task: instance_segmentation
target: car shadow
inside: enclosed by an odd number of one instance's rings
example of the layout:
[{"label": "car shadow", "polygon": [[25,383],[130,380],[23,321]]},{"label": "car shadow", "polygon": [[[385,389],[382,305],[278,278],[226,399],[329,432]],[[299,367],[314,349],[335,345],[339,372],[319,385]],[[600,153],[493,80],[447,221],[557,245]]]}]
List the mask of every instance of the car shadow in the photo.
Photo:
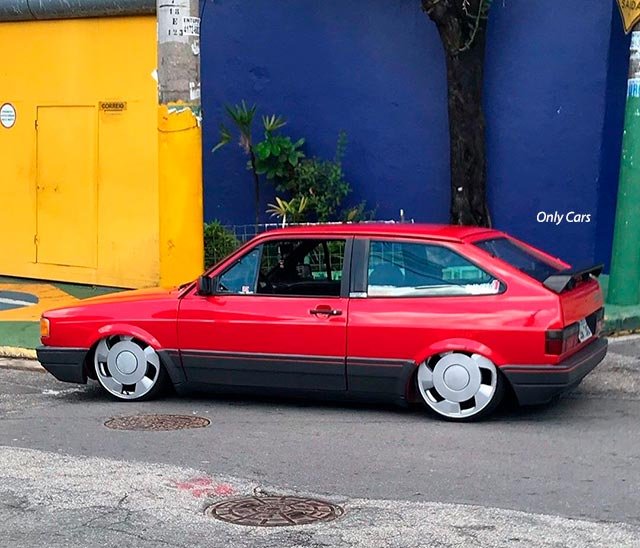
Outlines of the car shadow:
[{"label": "car shadow", "polygon": [[[164,412],[179,413],[182,408],[188,408],[190,414],[199,407],[210,406],[222,406],[250,408],[272,411],[276,408],[297,411],[311,411],[315,409],[326,411],[341,411],[350,410],[362,414],[384,416],[394,419],[402,419],[418,422],[427,419],[454,424],[433,414],[420,403],[413,403],[406,407],[389,402],[350,400],[343,397],[331,397],[326,395],[300,396],[281,394],[227,393],[216,391],[190,391],[184,394],[177,394],[173,389],[158,399],[146,402],[123,402],[115,400],[103,391],[96,382],[90,381],[87,385],[69,389],[62,389],[51,395],[56,401],[71,404],[86,404],[90,402],[111,405],[118,408],[118,413],[139,412],[142,406],[145,413],[154,412]],[[544,405],[519,407],[512,397],[507,397],[500,407],[490,416],[480,420],[479,423],[489,423],[498,422],[505,423],[550,421],[560,418],[566,421],[573,415],[572,409],[588,400],[573,393]]]},{"label": "car shadow", "polygon": [[284,407],[297,410],[310,410],[317,409],[338,411],[349,409],[356,411],[361,411],[392,413],[398,416],[410,415],[417,411],[411,407],[405,407],[389,402],[379,402],[356,400],[352,400],[342,397],[331,397],[330,395],[302,396],[279,394],[227,393],[213,391],[209,392],[197,391],[182,395],[174,394],[170,396],[172,401],[199,404],[209,404],[213,403],[227,405],[231,407],[264,408]]}]

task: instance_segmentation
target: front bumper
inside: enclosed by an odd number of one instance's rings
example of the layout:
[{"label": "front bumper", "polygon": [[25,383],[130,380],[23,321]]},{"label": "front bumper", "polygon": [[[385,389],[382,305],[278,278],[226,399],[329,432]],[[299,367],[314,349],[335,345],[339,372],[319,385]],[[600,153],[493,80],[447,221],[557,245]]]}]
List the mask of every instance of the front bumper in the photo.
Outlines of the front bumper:
[{"label": "front bumper", "polygon": [[41,346],[36,349],[38,359],[44,368],[56,378],[61,381],[68,382],[85,384],[87,381],[87,377],[84,363],[88,350],[83,348],[65,348]]},{"label": "front bumper", "polygon": [[555,396],[576,387],[588,373],[592,371],[604,358],[607,352],[608,342],[603,338],[598,338],[571,357],[557,365],[507,365],[500,368],[513,388],[519,403],[523,405],[532,405],[548,403]]}]

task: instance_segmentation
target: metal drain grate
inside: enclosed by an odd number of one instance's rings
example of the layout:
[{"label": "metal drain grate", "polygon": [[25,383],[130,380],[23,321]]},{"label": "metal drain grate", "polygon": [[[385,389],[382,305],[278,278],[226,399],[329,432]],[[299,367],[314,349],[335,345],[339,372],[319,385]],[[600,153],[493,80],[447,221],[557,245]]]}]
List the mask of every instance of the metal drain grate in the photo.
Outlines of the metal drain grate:
[{"label": "metal drain grate", "polygon": [[151,415],[141,415],[112,418],[104,423],[106,427],[117,430],[156,431],[164,431],[207,427],[210,423],[209,419],[197,416],[181,415],[164,415],[155,414]]},{"label": "metal drain grate", "polygon": [[217,503],[207,508],[205,514],[214,518],[237,525],[267,527],[292,526],[331,521],[343,515],[345,510],[341,507],[323,500],[292,496],[249,496],[251,497],[236,498]]}]

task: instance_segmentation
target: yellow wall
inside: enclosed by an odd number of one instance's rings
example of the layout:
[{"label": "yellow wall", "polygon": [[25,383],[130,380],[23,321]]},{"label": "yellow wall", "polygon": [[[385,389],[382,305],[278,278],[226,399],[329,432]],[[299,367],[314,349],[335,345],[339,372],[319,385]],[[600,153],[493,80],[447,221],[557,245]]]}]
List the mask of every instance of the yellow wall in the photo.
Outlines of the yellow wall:
[{"label": "yellow wall", "polygon": [[[156,65],[156,17],[123,17],[74,20],[0,23],[0,51],[5,53],[0,68],[0,104],[10,101],[17,109],[16,125],[10,129],[0,128],[0,274],[128,287],[156,285],[160,280],[157,105],[157,87],[152,75]],[[126,101],[126,110],[120,113],[101,112],[99,103],[108,101]],[[193,263],[202,264],[198,256]]]}]

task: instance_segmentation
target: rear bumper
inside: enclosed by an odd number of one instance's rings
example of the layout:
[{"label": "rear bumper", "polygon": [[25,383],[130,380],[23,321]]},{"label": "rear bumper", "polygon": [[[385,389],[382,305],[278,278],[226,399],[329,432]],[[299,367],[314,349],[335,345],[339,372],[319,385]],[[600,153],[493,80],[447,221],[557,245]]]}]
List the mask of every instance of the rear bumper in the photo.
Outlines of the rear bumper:
[{"label": "rear bumper", "polygon": [[79,348],[64,348],[41,346],[36,349],[38,359],[44,368],[56,378],[61,381],[68,382],[85,384],[88,380],[84,366],[84,361],[89,349]]},{"label": "rear bumper", "polygon": [[607,352],[608,343],[606,339],[599,338],[571,357],[558,365],[507,365],[500,368],[513,388],[518,400],[521,405],[531,405],[547,403],[555,396],[576,387],[588,373],[592,371],[604,358]]}]

